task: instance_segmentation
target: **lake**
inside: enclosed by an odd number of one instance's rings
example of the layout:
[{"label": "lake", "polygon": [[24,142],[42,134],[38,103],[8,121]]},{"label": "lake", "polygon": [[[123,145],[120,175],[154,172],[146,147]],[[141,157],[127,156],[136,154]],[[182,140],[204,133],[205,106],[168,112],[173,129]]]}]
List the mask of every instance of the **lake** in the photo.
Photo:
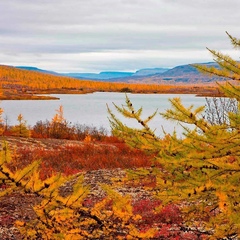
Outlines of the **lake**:
[{"label": "lake", "polygon": [[[115,93],[97,92],[95,93],[81,95],[57,94],[51,95],[60,98],[60,100],[7,100],[1,101],[0,106],[4,111],[3,118],[7,119],[9,125],[13,125],[17,123],[17,116],[21,113],[27,122],[27,124],[33,126],[38,120],[51,120],[59,106],[62,105],[64,110],[64,116],[68,122],[83,124],[96,127],[105,127],[110,133],[110,128],[106,104],[116,113],[112,102],[119,106],[125,103],[125,93]],[[200,106],[205,105],[205,97],[197,97],[192,94],[128,94],[129,97],[136,109],[142,106],[143,108],[143,116],[147,117],[158,108],[158,112],[163,112],[170,107],[169,98],[180,97],[185,106],[189,106],[192,104],[197,107]],[[174,122],[164,120],[158,113],[157,115],[150,125],[154,129],[156,128],[157,135],[162,135],[162,126],[167,132],[172,133],[175,127],[179,135],[182,132],[181,127]],[[129,126],[136,127],[139,125],[135,122],[117,115],[122,120]]]}]

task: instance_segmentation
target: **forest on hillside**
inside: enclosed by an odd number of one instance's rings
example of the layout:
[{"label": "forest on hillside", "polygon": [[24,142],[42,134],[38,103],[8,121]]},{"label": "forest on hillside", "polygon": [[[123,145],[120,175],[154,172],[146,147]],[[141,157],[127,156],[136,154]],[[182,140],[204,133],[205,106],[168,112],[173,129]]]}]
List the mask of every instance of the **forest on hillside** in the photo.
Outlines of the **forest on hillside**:
[{"label": "forest on hillside", "polygon": [[120,92],[143,93],[189,93],[207,96],[212,95],[220,95],[215,84],[208,85],[200,84],[190,84],[186,85],[178,84],[157,84],[135,83],[120,83],[81,80],[68,77],[59,76],[33,71],[19,69],[8,66],[0,66],[0,99],[4,100],[5,99],[52,99],[52,97],[43,95],[39,96],[39,94],[82,94],[96,92]]}]

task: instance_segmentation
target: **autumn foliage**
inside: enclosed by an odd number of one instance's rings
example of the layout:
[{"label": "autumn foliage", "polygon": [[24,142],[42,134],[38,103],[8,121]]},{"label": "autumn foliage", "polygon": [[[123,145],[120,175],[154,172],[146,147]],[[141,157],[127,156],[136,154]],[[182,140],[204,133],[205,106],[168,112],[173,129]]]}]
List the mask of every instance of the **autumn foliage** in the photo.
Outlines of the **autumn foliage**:
[{"label": "autumn foliage", "polygon": [[[14,137],[29,137],[29,135],[22,136],[23,129],[30,131],[33,136],[40,138],[51,139],[52,147],[47,149],[42,145],[31,147],[13,147],[3,140],[0,161],[0,197],[5,198],[14,193],[38,198],[38,202],[31,207],[36,217],[29,219],[19,219],[13,223],[25,239],[107,239],[184,239],[238,239],[240,232],[240,196],[239,187],[240,171],[239,167],[240,125],[239,103],[240,99],[239,83],[240,79],[240,64],[227,56],[211,50],[221,68],[219,69],[195,66],[203,71],[234,80],[236,84],[227,83],[219,86],[224,95],[236,99],[237,107],[234,111],[222,111],[227,116],[227,120],[222,122],[210,121],[203,115],[204,107],[184,107],[180,98],[170,99],[172,108],[161,114],[164,118],[182,123],[184,135],[179,138],[175,132],[166,135],[162,138],[158,137],[148,124],[155,116],[157,112],[146,118],[142,119],[142,108],[136,110],[126,94],[126,104],[121,107],[114,105],[120,114],[126,117],[135,119],[141,128],[131,128],[123,124],[108,106],[113,136],[108,136],[103,132],[93,131],[85,127],[83,132],[76,126],[70,125],[63,116],[63,110],[61,105],[51,121],[39,122],[31,129],[27,129],[23,117],[19,115],[19,124],[9,128],[4,132],[4,125],[0,126],[5,135],[14,135]],[[84,182],[87,172],[94,169],[121,169],[125,169],[126,176],[122,177],[115,176],[106,183],[97,183],[103,194],[94,195],[91,191],[92,186],[88,185]],[[14,220],[6,214],[0,217],[0,223],[8,225]],[[19,82],[19,89],[24,82],[28,92],[31,83],[26,84],[22,71],[18,73],[23,82]],[[61,81],[51,87],[46,85],[43,81],[39,88],[57,88],[61,86]],[[240,44],[239,40],[229,35],[233,45],[238,48]],[[136,189],[135,195],[125,194],[122,189]],[[10,82],[15,73],[2,79]],[[53,143],[56,139],[61,142],[61,146],[55,147]],[[186,123],[194,126],[194,128],[187,128]],[[68,88],[73,87],[70,78]],[[70,186],[67,191],[63,191],[66,186]],[[140,195],[143,191],[149,195]]]},{"label": "autumn foliage", "polygon": [[37,159],[41,159],[41,171],[40,171],[42,178],[49,176],[56,172],[63,172],[66,176],[85,171],[103,169],[110,169],[119,168],[123,169],[137,167],[149,167],[151,164],[150,157],[143,153],[142,151],[131,149],[124,143],[98,144],[91,143],[75,144],[77,143],[63,146],[57,146],[47,150],[43,148],[35,148],[27,147],[19,148],[15,151],[15,155],[12,156],[12,166],[16,169],[26,166]]},{"label": "autumn foliage", "polygon": [[8,66],[0,65],[0,99],[51,99],[51,96],[41,96],[35,94],[57,94],[61,93],[76,94],[92,93],[97,91],[104,92],[121,92],[144,93],[176,93],[217,94],[218,92],[215,85],[204,86],[185,85],[147,84],[138,83],[106,82],[81,80],[68,77],[59,76],[33,71],[23,70]]},{"label": "autumn foliage", "polygon": [[[43,199],[33,209],[37,218],[30,221],[15,220],[11,216],[5,215],[0,218],[0,222],[3,226],[15,224],[23,235],[31,239],[86,239],[104,238],[108,235],[110,239],[123,239],[127,238],[132,239],[138,238],[142,239],[151,238],[187,239],[181,220],[181,213],[178,207],[173,205],[163,207],[161,201],[153,199],[133,199],[128,195],[122,196],[111,187],[106,185],[100,185],[106,193],[105,197],[97,198],[88,197],[89,188],[83,185],[84,172],[102,169],[124,169],[151,168],[151,159],[153,155],[145,154],[142,150],[133,149],[117,138],[106,134],[103,130],[84,126],[78,126],[70,125],[64,117],[63,109],[60,105],[51,121],[38,123],[30,129],[28,129],[22,115],[19,116],[19,124],[14,127],[8,126],[8,130],[5,134],[9,140],[21,137],[29,138],[28,134],[20,135],[25,131],[31,132],[31,137],[37,137],[38,141],[47,142],[51,146],[45,147],[40,145],[19,144],[10,146],[12,150],[10,154],[8,143],[2,143],[0,178],[0,195],[11,194],[13,190],[23,194],[34,195]],[[147,190],[149,187],[156,186],[156,178],[146,177],[140,183],[127,178],[113,180],[115,186],[125,186],[129,188],[143,188]],[[72,179],[75,181],[70,195],[66,196],[59,195],[60,188]],[[187,234],[194,239],[195,233],[191,231]],[[161,213],[155,210],[161,207]]]},{"label": "autumn foliage", "polygon": [[[156,198],[161,200],[164,206],[172,203],[176,204],[180,207],[185,225],[191,229],[196,229],[203,232],[210,239],[238,239],[240,232],[240,193],[239,189],[240,169],[240,159],[239,155],[240,137],[240,90],[239,86],[240,76],[240,66],[238,62],[229,57],[216,51],[210,50],[214,57],[220,68],[212,68],[196,65],[197,68],[205,72],[230,79],[235,81],[234,84],[229,82],[219,85],[220,90],[229,98],[234,99],[234,111],[221,105],[219,111],[209,111],[213,118],[205,118],[204,110],[204,106],[194,108],[194,106],[186,107],[183,105],[180,98],[174,98],[169,100],[171,104],[171,108],[160,114],[166,119],[179,122],[183,125],[183,137],[178,137],[174,131],[172,134],[165,134],[165,138],[160,138],[150,129],[148,124],[154,117],[157,113],[156,112],[146,118],[142,118],[142,108],[136,110],[127,95],[126,98],[126,105],[121,107],[114,105],[119,113],[125,117],[135,119],[140,128],[131,128],[121,123],[115,114],[109,109],[113,134],[125,140],[127,144],[146,152],[157,154],[153,161],[154,167],[150,170],[140,172],[138,175],[132,170],[130,177],[141,179],[150,175],[156,176],[156,186],[152,188],[154,189]],[[236,48],[240,48],[240,41],[229,35],[232,43]],[[219,106],[213,101],[214,107]],[[218,116],[218,114],[224,114],[224,116]],[[160,164],[161,170],[158,169]],[[192,124],[192,128],[188,127]]]}]

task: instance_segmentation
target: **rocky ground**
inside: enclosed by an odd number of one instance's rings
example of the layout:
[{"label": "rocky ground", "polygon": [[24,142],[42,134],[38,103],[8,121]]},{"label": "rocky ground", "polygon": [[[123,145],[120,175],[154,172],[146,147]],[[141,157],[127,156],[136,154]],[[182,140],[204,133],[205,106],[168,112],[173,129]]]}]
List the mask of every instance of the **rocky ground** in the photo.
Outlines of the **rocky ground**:
[{"label": "rocky ground", "polygon": [[[22,239],[19,233],[17,228],[13,225],[16,220],[27,220],[32,219],[36,217],[32,207],[40,201],[41,199],[31,194],[22,194],[17,192],[10,195],[1,198],[0,205],[0,239],[3,240]],[[110,170],[104,169],[99,170],[83,172],[84,178],[84,184],[90,186],[90,191],[89,198],[91,199],[100,198],[104,197],[105,193],[100,186],[101,183],[114,185],[113,178],[115,182],[120,181],[126,176],[126,171],[122,169],[114,169]],[[8,141],[10,148],[18,147],[22,147],[27,145],[31,145],[31,147],[38,147],[40,146],[49,149],[55,147],[66,144],[83,144],[82,142],[76,141],[72,141],[52,139],[29,139],[21,138],[9,137],[6,139]],[[123,195],[128,194],[132,196],[133,200],[142,199],[151,197],[151,193],[145,190],[142,186],[131,187],[117,184],[116,190]],[[63,193],[67,193],[71,191],[72,182],[68,182],[61,190]]]}]

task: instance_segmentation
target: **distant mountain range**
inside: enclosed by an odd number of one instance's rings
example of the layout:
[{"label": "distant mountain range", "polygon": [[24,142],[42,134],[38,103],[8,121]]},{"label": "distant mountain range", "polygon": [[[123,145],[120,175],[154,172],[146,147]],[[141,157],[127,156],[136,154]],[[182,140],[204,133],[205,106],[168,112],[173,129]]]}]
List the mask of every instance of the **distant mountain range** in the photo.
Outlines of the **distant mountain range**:
[{"label": "distant mountain range", "polygon": [[[66,76],[75,78],[80,79],[93,80],[115,82],[126,82],[157,83],[202,83],[213,82],[221,80],[221,79],[215,76],[211,76],[201,73],[194,67],[188,64],[189,65],[185,65],[177,66],[171,69],[167,68],[151,68],[141,69],[135,72],[114,72],[114,71],[95,73],[59,73],[51,71],[43,70],[35,67],[23,66],[17,66],[17,68],[22,69],[34,71],[38,71],[43,73],[52,74],[60,76]],[[210,62],[206,63],[200,63],[203,65],[218,67],[218,64],[214,62]]]},{"label": "distant mountain range", "polygon": [[16,66],[16,68],[28,70],[32,71],[36,71],[44,73],[52,74],[57,75],[61,75],[75,78],[91,80],[104,80],[117,79],[129,77],[142,76],[147,76],[165,72],[166,71],[170,69],[168,68],[151,68],[141,69],[135,72],[123,72],[109,71],[97,73],[59,73],[51,71],[40,69],[35,67],[25,66]]},{"label": "distant mountain range", "polygon": [[106,80],[124,78],[129,77],[142,76],[146,76],[164,72],[168,70],[167,68],[149,68],[147,69],[141,69],[135,72],[116,72],[112,71],[96,73],[67,73],[63,75],[67,76],[82,79],[102,80]]},{"label": "distant mountain range", "polygon": [[132,75],[135,76],[147,76],[156,74],[160,74],[165,72],[169,70],[169,68],[147,68],[145,69],[141,69],[137,71]]},{"label": "distant mountain range", "polygon": [[67,73],[62,75],[75,78],[83,79],[94,80],[107,80],[117,78],[123,78],[132,76],[135,73],[129,72],[101,72],[99,73]]}]

